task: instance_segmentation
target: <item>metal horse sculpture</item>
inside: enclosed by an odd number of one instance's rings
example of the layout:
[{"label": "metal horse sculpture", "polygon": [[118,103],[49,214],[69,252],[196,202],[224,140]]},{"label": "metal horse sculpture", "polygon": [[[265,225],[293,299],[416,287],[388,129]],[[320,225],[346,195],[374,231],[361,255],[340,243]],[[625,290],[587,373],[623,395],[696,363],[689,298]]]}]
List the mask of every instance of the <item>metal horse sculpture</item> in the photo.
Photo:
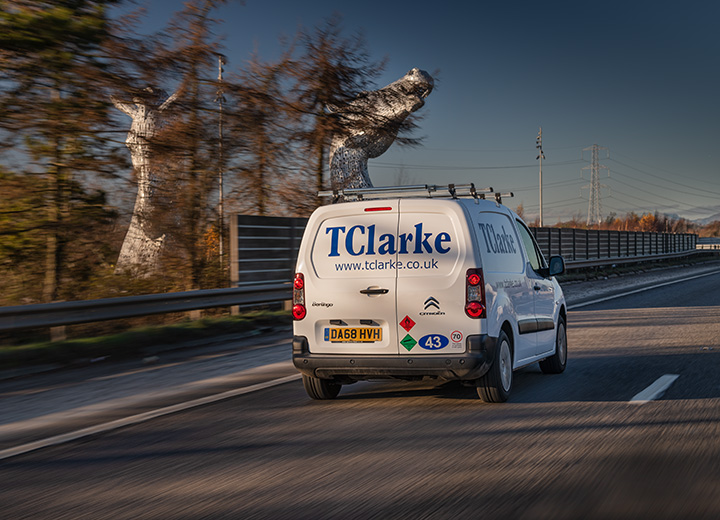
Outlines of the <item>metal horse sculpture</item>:
[{"label": "metal horse sculpture", "polygon": [[345,106],[332,109],[345,125],[345,131],[334,136],[331,142],[330,160],[331,189],[372,187],[367,168],[368,159],[378,157],[388,149],[396,138],[401,125],[408,116],[423,106],[434,85],[433,79],[427,72],[414,68],[403,77],[377,91],[363,92]]}]

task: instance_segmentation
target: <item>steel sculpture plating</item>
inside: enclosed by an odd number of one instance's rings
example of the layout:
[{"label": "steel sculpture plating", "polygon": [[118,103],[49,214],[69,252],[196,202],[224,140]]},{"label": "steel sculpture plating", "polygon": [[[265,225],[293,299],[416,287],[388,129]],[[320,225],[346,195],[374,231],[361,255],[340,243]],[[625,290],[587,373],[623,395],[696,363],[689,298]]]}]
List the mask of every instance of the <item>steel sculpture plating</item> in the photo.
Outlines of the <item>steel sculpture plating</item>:
[{"label": "steel sculpture plating", "polygon": [[330,169],[332,189],[373,187],[367,170],[368,159],[378,157],[388,149],[396,138],[401,125],[408,116],[423,106],[434,85],[433,79],[428,73],[417,68],[412,68],[404,77],[376,91],[363,92],[345,106],[330,109],[340,118],[345,127],[345,131],[332,137],[330,155]]},{"label": "steel sculpture plating", "polygon": [[131,221],[116,264],[116,270],[141,267],[149,273],[157,268],[158,257],[165,241],[165,234],[153,231],[155,203],[153,199],[153,195],[158,173],[152,162],[153,155],[151,147],[153,140],[162,126],[164,113],[178,97],[177,92],[169,97],[164,90],[148,87],[133,97],[132,103],[125,103],[115,97],[111,98],[115,107],[132,118],[132,123],[126,139],[126,145],[129,149],[138,185],[138,190]]}]

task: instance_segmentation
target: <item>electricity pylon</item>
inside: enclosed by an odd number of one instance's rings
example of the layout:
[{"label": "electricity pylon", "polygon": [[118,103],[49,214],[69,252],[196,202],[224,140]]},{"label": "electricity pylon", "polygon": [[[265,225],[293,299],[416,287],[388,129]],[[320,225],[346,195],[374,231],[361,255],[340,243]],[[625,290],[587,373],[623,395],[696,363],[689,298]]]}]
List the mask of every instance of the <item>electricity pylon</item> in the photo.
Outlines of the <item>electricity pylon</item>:
[{"label": "electricity pylon", "polygon": [[584,148],[583,151],[591,150],[591,165],[582,169],[585,170],[590,169],[591,173],[590,178],[590,184],[582,187],[590,189],[587,221],[587,225],[597,224],[601,223],[602,217],[600,190],[605,186],[600,183],[600,169],[609,170],[606,166],[599,164],[599,150],[608,150],[608,147],[602,147],[595,144],[590,147]]}]

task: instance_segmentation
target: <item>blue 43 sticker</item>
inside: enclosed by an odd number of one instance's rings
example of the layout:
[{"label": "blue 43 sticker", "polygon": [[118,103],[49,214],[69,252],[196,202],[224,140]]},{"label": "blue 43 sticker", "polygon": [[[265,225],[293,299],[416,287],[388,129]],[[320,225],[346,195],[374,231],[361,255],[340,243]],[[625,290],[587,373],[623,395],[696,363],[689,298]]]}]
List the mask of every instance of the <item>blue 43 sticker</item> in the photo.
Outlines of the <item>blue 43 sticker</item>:
[{"label": "blue 43 sticker", "polygon": [[430,350],[438,350],[446,347],[449,343],[449,339],[442,335],[435,334],[431,334],[422,337],[418,343],[423,349]]}]

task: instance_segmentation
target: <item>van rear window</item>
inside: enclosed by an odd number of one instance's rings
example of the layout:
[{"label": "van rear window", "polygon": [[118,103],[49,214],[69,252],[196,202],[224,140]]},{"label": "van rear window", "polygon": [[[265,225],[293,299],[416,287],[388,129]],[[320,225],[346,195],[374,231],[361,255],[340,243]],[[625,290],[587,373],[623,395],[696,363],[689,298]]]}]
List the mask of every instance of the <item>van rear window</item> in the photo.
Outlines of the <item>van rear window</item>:
[{"label": "van rear window", "polygon": [[475,218],[475,229],[482,259],[482,269],[487,272],[499,272],[522,273],[524,269],[524,264],[519,239],[514,224],[506,215],[492,212],[481,212]]}]

